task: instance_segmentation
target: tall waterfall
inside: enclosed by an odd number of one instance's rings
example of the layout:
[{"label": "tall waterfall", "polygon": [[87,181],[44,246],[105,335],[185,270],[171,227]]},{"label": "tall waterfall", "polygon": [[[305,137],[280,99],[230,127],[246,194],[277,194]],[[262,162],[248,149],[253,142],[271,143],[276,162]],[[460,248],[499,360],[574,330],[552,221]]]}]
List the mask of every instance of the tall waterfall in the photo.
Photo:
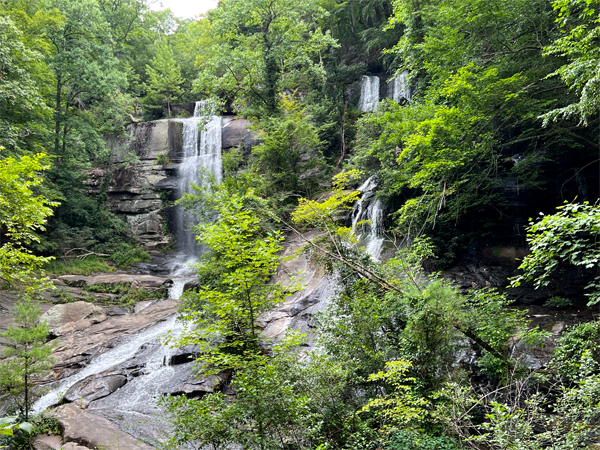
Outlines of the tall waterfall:
[{"label": "tall waterfall", "polygon": [[[222,121],[220,116],[202,116],[201,112],[205,104],[201,102],[196,102],[193,118],[175,120],[183,124],[183,158],[179,167],[178,176],[178,188],[180,198],[185,193],[193,193],[192,183],[201,184],[201,172],[212,174],[217,182],[222,182],[222,164],[221,141]],[[176,213],[176,234],[180,252],[186,257],[197,257],[202,251],[201,247],[197,245],[194,234],[190,228],[194,225],[193,217],[184,212],[182,208],[178,207]],[[202,123],[208,121],[201,132],[199,128]]]},{"label": "tall waterfall", "polygon": [[359,102],[358,109],[365,112],[377,110],[379,99],[379,95],[380,81],[379,77],[375,76],[363,76],[361,79],[361,94]]},{"label": "tall waterfall", "polygon": [[[363,193],[355,205],[352,214],[352,230],[359,235],[360,240],[364,243],[367,252],[373,259],[378,260],[382,251],[384,240],[384,229],[383,225],[384,213],[383,205],[379,199],[375,199],[375,191],[377,184],[373,177],[371,177],[357,189]],[[365,224],[358,224],[362,221],[369,221]]]},{"label": "tall waterfall", "polygon": [[405,71],[400,74],[391,80],[387,84],[387,88],[388,90],[387,97],[396,101],[396,102],[407,101],[411,101],[412,97],[412,89],[408,82],[408,71]]}]

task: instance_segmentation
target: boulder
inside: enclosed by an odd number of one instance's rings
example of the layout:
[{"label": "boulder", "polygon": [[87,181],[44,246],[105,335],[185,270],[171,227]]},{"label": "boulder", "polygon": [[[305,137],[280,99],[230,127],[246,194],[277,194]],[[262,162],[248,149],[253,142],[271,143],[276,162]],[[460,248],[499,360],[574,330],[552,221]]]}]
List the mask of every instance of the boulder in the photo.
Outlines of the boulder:
[{"label": "boulder", "polygon": [[127,377],[118,373],[101,373],[103,374],[92,375],[85,378],[74,384],[65,394],[64,399],[68,402],[73,402],[82,407],[87,407],[92,401],[109,395],[127,383]]},{"label": "boulder", "polygon": [[99,284],[115,286],[113,285],[124,284],[137,289],[157,290],[163,288],[169,288],[174,284],[170,277],[161,277],[150,275],[134,275],[123,273],[115,273],[113,274],[106,274],[94,276],[65,275],[58,277],[58,281],[67,284],[68,286],[83,287]]},{"label": "boulder", "polygon": [[61,447],[61,450],[90,450],[89,447],[82,446],[73,442],[68,442]]},{"label": "boulder", "polygon": [[54,409],[50,414],[57,419],[59,425],[63,431],[63,441],[70,442],[83,446],[91,448],[95,448],[99,447],[107,449],[132,450],[150,450],[155,448],[147,444],[139,441],[129,434],[118,429],[111,421],[84,410],[72,403],[70,403]]},{"label": "boulder", "polygon": [[65,447],[61,446],[62,442],[61,436],[53,435],[41,435],[36,437],[32,443],[33,448],[36,450],[58,450]]},{"label": "boulder", "polygon": [[216,375],[208,375],[190,379],[177,389],[177,393],[179,394],[183,393],[191,397],[201,396],[207,393],[212,393],[221,389],[223,383],[223,379]]},{"label": "boulder", "polygon": [[255,132],[249,129],[252,125],[252,122],[246,119],[231,118],[223,118],[223,125],[221,138],[222,140],[222,148],[225,149],[239,146],[239,144],[243,144],[244,150],[248,151],[253,147],[263,142],[259,139],[258,140]]},{"label": "boulder", "polygon": [[58,335],[65,334],[64,327],[68,324],[77,323],[74,328],[78,330],[90,326],[91,324],[100,323],[107,319],[107,315],[105,309],[101,307],[88,302],[80,301],[76,302],[56,305],[51,308],[40,317],[40,322],[45,321],[53,334]]}]

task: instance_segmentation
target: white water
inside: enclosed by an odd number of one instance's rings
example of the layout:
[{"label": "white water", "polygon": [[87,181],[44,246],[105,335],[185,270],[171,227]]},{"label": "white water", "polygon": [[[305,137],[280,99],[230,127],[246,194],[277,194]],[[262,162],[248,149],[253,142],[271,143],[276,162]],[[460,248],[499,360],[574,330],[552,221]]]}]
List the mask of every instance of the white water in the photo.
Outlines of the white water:
[{"label": "white water", "polygon": [[[92,360],[90,364],[79,372],[61,381],[60,384],[42,397],[33,405],[33,413],[37,414],[52,406],[56,405],[67,391],[71,387],[77,382],[91,375],[98,374],[117,366],[134,357],[144,345],[155,341],[161,336],[180,332],[182,328],[181,324],[177,323],[175,317],[171,317],[165,321],[160,322],[149,328],[132,336],[128,336],[111,349]],[[162,351],[161,353],[156,355],[157,359],[164,360],[164,355]],[[164,351],[170,351],[169,348]]]},{"label": "white water", "polygon": [[[383,226],[384,212],[383,206],[380,200],[374,198],[377,185],[375,178],[371,177],[357,189],[363,193],[355,205],[352,214],[352,229],[354,233],[358,235],[360,240],[364,243],[367,253],[375,260],[379,260],[384,241],[384,228]],[[363,225],[358,223],[363,221],[369,221]]]},{"label": "white water", "polygon": [[[221,150],[222,142],[221,134],[222,130],[222,120],[220,116],[200,116],[201,112],[205,104],[197,101],[193,118],[173,120],[183,123],[183,158],[180,164],[178,174],[178,184],[180,197],[187,193],[193,193],[192,183],[202,186],[203,180],[202,175],[210,174],[218,184],[222,181],[222,154]],[[176,231],[180,252],[188,256],[199,256],[203,250],[196,242],[195,235],[191,228],[196,222],[190,214],[184,212],[182,208],[178,206],[176,214]],[[202,123],[208,121],[201,132],[199,128]]]},{"label": "white water", "polygon": [[380,81],[379,77],[375,76],[363,76],[361,79],[361,94],[358,106],[358,109],[365,112],[369,111],[373,111],[377,110],[379,99],[379,95]]},{"label": "white water", "polygon": [[387,97],[396,101],[396,102],[407,101],[411,102],[412,96],[412,89],[408,82],[408,71],[404,71],[396,77],[391,80],[387,82],[388,92]]}]

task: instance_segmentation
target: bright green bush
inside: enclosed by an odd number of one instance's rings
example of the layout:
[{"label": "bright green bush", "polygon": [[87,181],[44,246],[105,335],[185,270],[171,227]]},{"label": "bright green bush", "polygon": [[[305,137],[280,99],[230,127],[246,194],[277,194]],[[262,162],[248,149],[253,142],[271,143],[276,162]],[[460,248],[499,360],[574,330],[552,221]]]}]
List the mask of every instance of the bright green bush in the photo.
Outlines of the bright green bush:
[{"label": "bright green bush", "polygon": [[145,251],[138,247],[134,247],[129,245],[123,245],[119,251],[117,251],[111,255],[111,259],[121,268],[128,269],[134,264],[138,262],[147,262],[151,260],[150,255]]},{"label": "bright green bush", "polygon": [[96,272],[114,272],[115,268],[107,264],[105,260],[99,257],[91,256],[82,260],[76,258],[64,260],[53,260],[44,267],[44,271],[47,273],[59,276],[68,274],[88,276]]}]

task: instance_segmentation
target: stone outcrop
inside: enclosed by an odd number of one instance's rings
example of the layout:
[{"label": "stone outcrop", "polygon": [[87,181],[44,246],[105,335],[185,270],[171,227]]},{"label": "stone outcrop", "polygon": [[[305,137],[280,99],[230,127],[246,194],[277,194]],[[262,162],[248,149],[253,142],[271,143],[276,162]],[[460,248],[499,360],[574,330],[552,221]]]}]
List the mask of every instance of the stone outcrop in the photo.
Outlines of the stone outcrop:
[{"label": "stone outcrop", "polygon": [[66,449],[62,444],[62,440],[61,436],[53,435],[39,435],[35,439],[31,444],[35,450],[53,450]]},{"label": "stone outcrop", "polygon": [[56,305],[51,308],[40,317],[41,322],[46,322],[50,330],[51,335],[57,336],[61,336],[70,332],[86,329],[94,324],[103,322],[107,318],[106,309],[88,302],[80,301],[76,302]]},{"label": "stone outcrop", "polygon": [[63,442],[70,442],[90,448],[97,448],[127,450],[150,450],[155,448],[147,444],[139,441],[129,434],[116,427],[113,423],[106,419],[84,410],[71,403],[66,405],[61,406],[52,411],[51,415],[56,418],[63,432]]},{"label": "stone outcrop", "polygon": [[[109,208],[124,219],[137,240],[149,248],[158,247],[169,243],[169,225],[172,212],[171,203],[177,196],[177,187],[176,178],[178,166],[183,154],[183,124],[176,119],[164,119],[152,121],[128,124],[126,136],[110,139],[107,144],[111,152],[111,166],[109,170],[95,169],[89,173],[88,185],[92,192],[100,189],[105,179],[109,178],[107,191]],[[222,150],[236,148],[241,144],[246,152],[259,143],[255,133],[250,128],[252,122],[233,116],[225,116],[222,121]],[[194,103],[180,105],[182,110],[192,114]]]},{"label": "stone outcrop", "polygon": [[113,286],[121,284],[137,289],[155,290],[163,288],[169,288],[174,284],[171,278],[148,275],[132,275],[124,273],[115,273],[113,274],[107,274],[92,276],[66,275],[58,277],[58,283],[63,283],[69,286],[78,287],[87,287],[100,284],[101,285]]},{"label": "stone outcrop", "polygon": [[88,376],[73,385],[65,394],[64,400],[68,402],[74,402],[79,406],[84,407],[88,406],[90,402],[107,396],[126,384],[128,378],[124,375],[119,373],[109,373],[111,372]]},{"label": "stone outcrop", "polygon": [[51,380],[59,380],[76,372],[89,363],[92,358],[101,354],[116,345],[117,340],[134,334],[175,314],[177,310],[178,300],[169,299],[154,303],[136,314],[115,316],[109,318],[101,323],[95,324],[83,330],[78,330],[61,337],[53,355],[55,363]]},{"label": "stone outcrop", "polygon": [[[334,278],[325,276],[322,268],[316,266],[303,254],[291,259],[286,258],[295,255],[305,244],[305,240],[294,235],[286,237],[282,262],[274,281],[284,284],[292,284],[290,277],[300,273],[292,282],[301,284],[302,289],[290,296],[273,310],[262,314],[259,320],[259,324],[263,329],[263,335],[269,339],[278,340],[285,336],[288,330],[297,330],[311,337],[311,330],[315,327],[314,316],[317,312],[322,311],[327,307],[337,288],[337,284]],[[310,239],[316,237],[316,232],[305,233],[305,237]]]}]

